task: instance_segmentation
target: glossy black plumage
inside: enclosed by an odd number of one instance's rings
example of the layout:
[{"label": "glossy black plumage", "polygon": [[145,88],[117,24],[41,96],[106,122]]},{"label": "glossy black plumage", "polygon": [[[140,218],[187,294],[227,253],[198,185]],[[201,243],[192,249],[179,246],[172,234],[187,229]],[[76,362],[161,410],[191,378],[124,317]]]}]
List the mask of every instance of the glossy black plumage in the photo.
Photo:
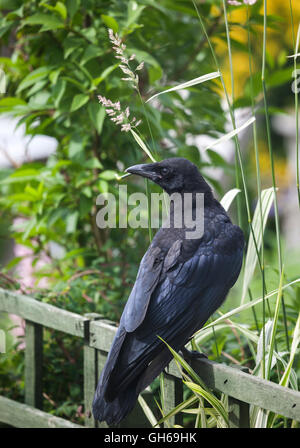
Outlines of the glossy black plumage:
[{"label": "glossy black plumage", "polygon": [[[140,392],[151,383],[170,361],[172,357],[166,346],[157,336],[158,335],[177,351],[181,349],[223,302],[229,290],[235,282],[241,269],[244,241],[241,229],[232,224],[224,209],[214,197],[209,187],[195,166],[185,159],[173,158],[158,163],[131,167],[128,171],[152,179],[170,194],[176,192],[204,193],[204,235],[198,239],[186,239],[186,228],[161,228],[156,234],[141,262],[135,283],[122,315],[118,329],[98,384],[93,403],[93,413],[95,418],[101,421],[105,419],[109,425],[119,423],[132,409]],[[174,211],[171,207],[171,218]]]}]

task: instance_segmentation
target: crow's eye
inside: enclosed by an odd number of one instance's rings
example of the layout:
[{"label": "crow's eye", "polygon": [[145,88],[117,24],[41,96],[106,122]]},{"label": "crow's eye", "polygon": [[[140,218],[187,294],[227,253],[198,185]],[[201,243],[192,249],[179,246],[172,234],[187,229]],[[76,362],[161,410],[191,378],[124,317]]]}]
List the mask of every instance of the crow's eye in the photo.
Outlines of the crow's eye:
[{"label": "crow's eye", "polygon": [[161,171],[162,174],[164,175],[168,174],[169,171],[168,168],[162,168]]}]

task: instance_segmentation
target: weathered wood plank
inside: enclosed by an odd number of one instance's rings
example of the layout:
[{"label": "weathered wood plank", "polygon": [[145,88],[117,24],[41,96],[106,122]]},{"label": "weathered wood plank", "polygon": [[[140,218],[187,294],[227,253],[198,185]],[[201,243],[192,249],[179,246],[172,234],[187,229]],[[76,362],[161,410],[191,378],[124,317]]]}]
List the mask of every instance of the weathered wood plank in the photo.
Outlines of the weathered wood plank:
[{"label": "weathered wood plank", "polygon": [[114,337],[117,330],[117,327],[113,325],[113,322],[103,319],[99,320],[95,320],[90,323],[90,346],[106,352],[109,352]]},{"label": "weathered wood plank", "polygon": [[36,408],[41,409],[43,404],[42,389],[42,369],[43,347],[43,327],[39,324],[34,323],[26,320],[25,333],[25,339],[26,343],[25,350],[25,403]]},{"label": "weathered wood plank", "polygon": [[4,397],[0,395],[0,421],[6,424],[21,428],[85,428],[81,426],[64,419],[49,414],[25,404],[22,404]]},{"label": "weathered wood plank", "polygon": [[0,288],[0,311],[6,312],[11,314],[15,314],[23,318],[32,322],[38,323],[46,327],[50,328],[80,337],[84,337],[86,332],[86,327],[89,321],[88,319],[75,313],[70,312],[59,308],[52,305],[41,302],[30,297],[19,294]]}]

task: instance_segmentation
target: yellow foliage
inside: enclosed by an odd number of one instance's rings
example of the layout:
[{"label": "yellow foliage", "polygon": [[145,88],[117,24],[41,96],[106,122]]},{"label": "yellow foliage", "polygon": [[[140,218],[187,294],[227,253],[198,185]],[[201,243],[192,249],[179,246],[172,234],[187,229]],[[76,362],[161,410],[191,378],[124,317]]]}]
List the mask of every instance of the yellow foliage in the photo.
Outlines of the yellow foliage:
[{"label": "yellow foliage", "polygon": [[[290,0],[269,0],[267,3],[267,10],[268,16],[273,15],[278,16],[281,20],[278,25],[279,30],[272,30],[268,29],[267,38],[267,52],[276,60],[279,54],[285,49],[289,55],[293,52],[293,46],[292,29],[290,11]],[[228,20],[230,24],[230,37],[246,45],[248,40],[247,29],[243,29],[240,25],[246,25],[247,21],[247,8],[231,7],[228,10]],[[248,55],[233,49],[232,56],[234,74],[235,96],[238,97],[242,95],[245,82],[249,75],[249,60]],[[219,39],[213,39],[218,55],[223,57],[222,70],[228,91],[231,92],[230,71],[227,44]],[[300,0],[292,0],[294,27],[294,34],[297,35],[298,27],[300,23]],[[261,54],[257,54],[257,50],[252,43],[253,47],[253,64],[257,63],[261,64]],[[262,26],[257,26],[256,30],[259,34],[258,40],[262,48]],[[261,2],[261,13],[263,16],[263,0],[257,0]],[[248,12],[251,13],[251,5]],[[218,13],[224,14],[223,10]],[[217,13],[217,8],[214,12]]]},{"label": "yellow foliage", "polygon": [[[268,149],[264,142],[260,140],[259,157],[259,165],[261,177],[262,185],[263,188],[268,188],[272,183],[272,179],[270,159]],[[291,174],[289,171],[285,158],[274,156],[274,168],[276,180],[277,187],[282,190],[289,187],[291,183]],[[251,172],[255,172],[256,168],[256,164],[254,148],[250,152],[250,162],[252,166]]]}]

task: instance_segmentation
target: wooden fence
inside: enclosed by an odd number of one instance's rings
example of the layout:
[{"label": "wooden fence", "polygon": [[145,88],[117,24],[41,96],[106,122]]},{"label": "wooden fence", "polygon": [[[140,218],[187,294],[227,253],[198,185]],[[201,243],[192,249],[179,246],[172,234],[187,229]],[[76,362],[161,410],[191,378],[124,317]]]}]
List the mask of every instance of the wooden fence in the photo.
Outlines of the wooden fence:
[{"label": "wooden fence", "polygon": [[[91,405],[98,378],[104,363],[116,330],[114,324],[95,314],[90,314],[82,316],[36,300],[24,295],[14,293],[0,288],[0,312],[18,315],[26,321],[25,337],[26,341],[25,356],[25,404],[0,396],[0,422],[16,427],[28,427],[32,428],[47,427],[59,427],[80,428],[84,427],[42,411],[42,401],[43,327],[49,328],[82,338],[84,346],[83,368],[84,374],[84,387],[85,427],[107,427],[106,424],[95,422],[91,415]],[[249,427],[249,411],[250,405],[255,405],[291,419],[300,421],[300,392],[280,386],[272,382],[261,379],[236,368],[204,359],[193,360],[192,367],[211,390],[223,392],[228,395],[229,417],[230,427]],[[176,364],[172,361],[165,376],[164,386],[165,390],[165,413],[182,401],[182,383]],[[128,428],[151,427],[138,403],[132,413],[122,423],[122,427]],[[180,422],[181,415],[177,415],[170,423]],[[145,391],[143,396],[148,402],[149,392]]]}]

